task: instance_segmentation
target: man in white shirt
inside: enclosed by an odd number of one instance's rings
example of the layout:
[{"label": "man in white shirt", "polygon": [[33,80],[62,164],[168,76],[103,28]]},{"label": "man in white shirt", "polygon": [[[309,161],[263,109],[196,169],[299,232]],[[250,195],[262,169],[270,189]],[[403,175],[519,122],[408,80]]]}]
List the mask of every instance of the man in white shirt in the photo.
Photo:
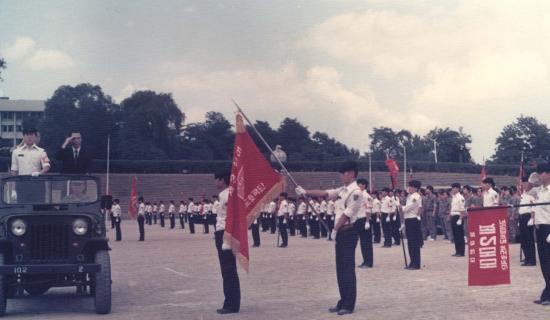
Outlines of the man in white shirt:
[{"label": "man in white shirt", "polygon": [[184,201],[180,201],[180,206],[179,204],[178,212],[179,216],[180,224],[181,229],[185,229],[185,216],[187,208],[186,205]]},{"label": "man in white shirt", "polygon": [[291,236],[295,236],[296,232],[296,207],[295,200],[294,198],[290,198],[288,199],[289,205],[289,218],[288,222],[289,228],[289,235]]},{"label": "man in white shirt", "polygon": [[405,222],[404,226],[407,239],[408,250],[410,258],[410,264],[404,269],[411,270],[417,270],[421,268],[421,245],[423,240],[422,236],[421,225],[422,198],[418,192],[421,186],[420,181],[415,180],[411,180],[408,185],[409,185],[408,191],[409,195],[407,197],[406,204],[402,207],[403,215]]},{"label": "man in white shirt", "polygon": [[380,243],[381,241],[381,217],[380,219],[381,211],[381,203],[379,193],[375,190],[372,195],[372,213],[371,224],[373,228],[374,238],[373,243]]},{"label": "man in white shirt", "polygon": [[168,211],[169,215],[170,227],[170,229],[174,229],[175,227],[175,212],[176,210],[174,200],[170,200]]},{"label": "man in white shirt", "polygon": [[466,216],[465,199],[460,192],[461,190],[461,185],[458,183],[453,183],[451,187],[451,199],[450,222],[452,229],[455,248],[455,253],[451,256],[460,257],[464,257],[465,253],[465,244],[463,222],[463,218]]},{"label": "man in white shirt", "polygon": [[396,211],[396,204],[394,198],[389,196],[388,193],[391,191],[387,188],[382,189],[381,212],[381,217],[382,229],[384,237],[384,243],[383,247],[388,248],[392,246],[392,234],[393,236],[392,227],[391,217],[390,215]]},{"label": "man in white shirt", "polygon": [[[322,198],[320,201],[319,207],[320,209],[320,218],[325,224],[326,226],[327,207],[328,206],[327,203],[326,199]],[[322,225],[320,225],[320,231],[321,237],[326,238],[327,236],[328,230]]]},{"label": "man in white shirt", "polygon": [[217,220],[215,236],[215,244],[217,248],[223,282],[223,290],[225,298],[223,308],[217,309],[217,313],[222,314],[238,313],[240,308],[240,283],[237,271],[236,259],[230,247],[226,249],[223,245],[223,240],[227,211],[227,207],[229,192],[230,172],[227,170],[220,170],[214,174],[216,186],[221,191],[218,196],[220,203],[219,210],[217,216]]},{"label": "man in white shirt", "polygon": [[144,227],[145,221],[145,217],[146,211],[145,207],[144,198],[139,196],[138,201],[139,202],[138,209],[138,214],[137,219],[139,231],[140,236],[139,241],[144,241],[145,231]]},{"label": "man in white shirt", "polygon": [[482,185],[481,187],[483,191],[482,196],[483,194],[483,206],[486,207],[495,207],[500,205],[500,198],[498,193],[494,190],[495,184],[493,178],[488,177],[490,178],[486,178],[482,181]]},{"label": "man in white shirt", "polygon": [[193,198],[189,198],[189,200],[187,208],[187,217],[191,234],[193,234],[195,233],[194,222],[194,209],[195,207],[194,200]]},{"label": "man in white shirt", "polygon": [[326,197],[329,199],[335,199],[339,197],[342,199],[344,210],[336,216],[336,224],[333,233],[335,240],[336,268],[340,299],[335,307],[329,309],[329,312],[344,315],[352,313],[355,307],[357,293],[356,288],[355,259],[355,254],[358,237],[356,230],[353,225],[356,221],[363,202],[363,194],[356,182],[358,171],[357,163],[352,161],[348,161],[343,163],[339,170],[341,180],[344,185],[340,188],[327,190],[305,190],[299,186],[296,188],[296,192],[299,196]]},{"label": "man in white shirt", "polygon": [[357,220],[354,225],[358,234],[363,261],[359,268],[373,268],[373,251],[372,232],[372,228],[370,223],[372,206],[372,200],[367,191],[368,185],[368,181],[365,179],[358,179],[357,184],[363,193],[363,203],[359,211]]},{"label": "man in white shirt", "polygon": [[[535,222],[536,228],[537,246],[541,268],[545,282],[545,287],[539,300],[533,301],[537,304],[550,305],[550,205],[540,205],[535,207]],[[536,203],[546,203],[550,202],[550,163],[539,163],[536,170],[538,174],[541,185],[537,189],[537,196]]]},{"label": "man in white shirt", "polygon": [[269,205],[269,212],[268,210],[269,216],[269,220],[270,232],[273,234],[275,234],[277,227],[277,215],[276,211],[277,207],[275,200],[277,199],[274,199]]},{"label": "man in white shirt", "polygon": [[121,241],[121,208],[119,203],[120,203],[119,199],[114,199],[113,204],[111,210],[115,224],[116,236],[116,241]]},{"label": "man in white shirt", "polygon": [[335,215],[335,201],[333,200],[328,200],[327,205],[327,225],[329,229],[328,232],[328,241],[333,241],[331,234],[333,229],[334,229],[335,221],[334,219]]},{"label": "man in white shirt", "polygon": [[307,204],[302,196],[299,199],[299,203],[297,211],[297,215],[298,223],[297,221],[298,227],[298,229],[300,233],[303,238],[307,238],[307,224],[306,220]]},{"label": "man in white shirt", "polygon": [[522,177],[522,189],[523,191],[520,198],[520,205],[523,205],[518,209],[520,224],[520,237],[521,249],[524,254],[524,261],[520,266],[536,266],[536,253],[534,232],[534,225],[535,207],[525,206],[527,205],[535,203],[536,199],[532,193],[533,185],[529,182],[527,177]]},{"label": "man in white shirt", "polygon": [[162,200],[161,202],[160,200],[159,205],[159,213],[160,223],[160,227],[164,228],[165,226],[165,206]]},{"label": "man in white shirt", "polygon": [[280,244],[279,247],[284,248],[288,246],[288,236],[287,227],[288,215],[288,211],[287,192],[282,192],[279,197],[279,204],[277,214],[279,232],[282,240],[281,246]]}]

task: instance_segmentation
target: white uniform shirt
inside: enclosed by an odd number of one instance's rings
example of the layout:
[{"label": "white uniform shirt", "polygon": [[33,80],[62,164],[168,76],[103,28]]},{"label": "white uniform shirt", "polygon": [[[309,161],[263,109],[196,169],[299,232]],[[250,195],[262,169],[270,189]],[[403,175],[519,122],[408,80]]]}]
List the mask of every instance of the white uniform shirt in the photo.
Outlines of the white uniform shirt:
[{"label": "white uniform shirt", "polygon": [[180,204],[178,212],[181,214],[185,213],[187,209],[185,205],[186,204],[181,203],[183,204]]},{"label": "white uniform shirt", "polygon": [[466,210],[465,207],[465,200],[462,194],[458,193],[454,195],[453,195],[451,200],[451,204],[450,215],[455,216],[455,215],[459,215]]},{"label": "white uniform shirt", "polygon": [[329,200],[327,206],[327,215],[331,216],[334,215],[335,205],[334,201],[333,200]]},{"label": "white uniform shirt", "polygon": [[342,199],[337,199],[335,202],[335,218],[336,220],[340,218],[340,217],[343,213],[345,209],[344,204]]},{"label": "white uniform shirt", "polygon": [[[363,207],[363,194],[357,185],[356,180],[348,185],[336,189],[332,189],[326,190],[329,198],[335,199],[339,196],[341,198],[344,209],[342,213],[349,218],[349,223],[353,224],[357,220],[360,209]],[[336,217],[337,220],[340,217]]]},{"label": "white uniform shirt", "polygon": [[320,204],[320,213],[326,213],[327,211],[327,203],[324,199]]},{"label": "white uniform shirt", "polygon": [[[535,224],[538,225],[542,224],[546,224],[550,225],[550,206],[548,205],[535,206]],[[550,185],[546,186],[542,185],[537,188],[537,198],[536,203],[541,203],[550,202]]]},{"label": "white uniform shirt", "polygon": [[306,213],[307,204],[306,203],[302,201],[302,203],[301,201],[298,207],[298,212],[297,210],[298,215],[302,215]]},{"label": "white uniform shirt", "polygon": [[147,213],[151,213],[152,211],[152,207],[151,205],[147,205],[145,206],[145,210]]},{"label": "white uniform shirt", "polygon": [[374,198],[373,203],[373,209],[372,209],[374,213],[380,213],[381,211],[381,202],[378,198]]},{"label": "white uniform shirt", "polygon": [[288,202],[285,200],[281,200],[283,201],[280,201],[278,210],[277,215],[278,217],[285,216],[285,214],[288,214],[288,210],[289,210],[288,206]]},{"label": "white uniform shirt", "polygon": [[387,195],[382,199],[381,204],[381,212],[391,214],[395,212],[396,208],[396,204],[394,198],[391,197]]},{"label": "white uniform shirt", "polygon": [[24,144],[20,146],[13,150],[12,155],[11,171],[17,172],[18,175],[29,175],[35,172],[39,172],[46,167],[50,167],[50,161],[44,149],[41,148],[35,145],[29,147]]},{"label": "white uniform shirt", "polygon": [[404,219],[414,218],[417,218],[419,212],[422,207],[422,199],[421,195],[417,192],[410,194],[407,197],[405,206],[402,207]]},{"label": "white uniform shirt", "polygon": [[121,215],[121,209],[120,205],[116,204],[113,204],[112,207],[112,211],[113,217],[120,217]]},{"label": "white uniform shirt", "polygon": [[220,206],[217,214],[216,221],[216,229],[217,231],[221,230],[225,230],[226,219],[227,211],[227,205],[229,193],[229,188],[227,188],[220,192],[218,198],[220,202]]},{"label": "white uniform shirt", "polygon": [[160,204],[159,209],[159,213],[164,213],[165,211],[165,206],[164,204]]},{"label": "white uniform shirt", "polygon": [[195,204],[192,202],[190,202],[187,207],[187,213],[192,214],[194,212]]},{"label": "white uniform shirt", "polygon": [[138,215],[142,215],[142,217],[145,213],[145,205],[144,203],[140,203],[138,207]]},{"label": "white uniform shirt", "polygon": [[171,203],[169,206],[168,212],[172,214],[175,213],[176,207],[175,209],[175,205]]},{"label": "white uniform shirt", "polygon": [[219,210],[220,205],[220,201],[219,200],[215,200],[213,204],[212,205],[212,212],[213,214],[217,214]]},{"label": "white uniform shirt", "polygon": [[363,197],[364,195],[364,200],[367,214],[371,214],[373,211],[373,199],[371,195],[365,190],[364,189]]},{"label": "white uniform shirt", "polygon": [[154,213],[157,213],[158,211],[158,206],[157,205],[153,205],[152,209]]},{"label": "white uniform shirt", "polygon": [[276,209],[276,203],[273,201],[269,203],[268,213],[273,214],[275,213]]},{"label": "white uniform shirt", "polygon": [[[524,205],[531,204],[535,203],[535,197],[532,195],[524,192],[521,196],[520,205]],[[523,214],[532,213],[535,211],[535,207],[532,207],[526,206],[524,207],[519,207],[518,209],[519,214]]]},{"label": "white uniform shirt", "polygon": [[483,206],[486,207],[492,207],[499,206],[499,196],[497,192],[493,189],[491,188],[485,192],[483,192]]},{"label": "white uniform shirt", "polygon": [[292,201],[289,205],[289,215],[294,216],[296,213],[296,206]]}]

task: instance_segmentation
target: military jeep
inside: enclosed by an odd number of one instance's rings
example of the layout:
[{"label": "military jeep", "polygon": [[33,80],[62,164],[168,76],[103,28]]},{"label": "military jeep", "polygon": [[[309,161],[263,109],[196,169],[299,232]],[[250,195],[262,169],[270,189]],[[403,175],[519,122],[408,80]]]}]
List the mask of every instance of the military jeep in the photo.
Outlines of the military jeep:
[{"label": "military jeep", "polygon": [[106,237],[105,218],[100,209],[98,179],[90,176],[55,175],[35,176],[14,176],[1,179],[0,227],[0,317],[5,314],[7,300],[24,296],[26,291],[29,296],[40,296],[53,287],[76,287],[76,294],[94,297],[96,313],[105,314],[111,312],[111,276],[108,240]]}]

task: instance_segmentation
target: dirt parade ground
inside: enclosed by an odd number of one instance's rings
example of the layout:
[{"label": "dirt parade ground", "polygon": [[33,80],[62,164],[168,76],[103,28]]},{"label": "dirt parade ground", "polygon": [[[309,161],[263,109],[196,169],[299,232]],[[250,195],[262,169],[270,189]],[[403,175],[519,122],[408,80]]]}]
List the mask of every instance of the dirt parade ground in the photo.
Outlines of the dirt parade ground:
[{"label": "dirt parade ground", "polygon": [[[147,226],[145,242],[138,242],[137,222],[123,220],[123,242],[111,242],[111,253],[113,281],[113,309],[111,315],[101,316],[94,314],[92,299],[75,296],[73,288],[50,290],[45,296],[35,299],[8,300],[7,319],[148,319],[332,319],[341,317],[327,312],[328,308],[336,304],[338,297],[335,271],[334,244],[323,239],[319,240],[291,237],[288,248],[276,248],[277,236],[261,232],[262,248],[251,248],[250,274],[240,271],[242,298],[240,314],[218,315],[215,309],[221,307],[223,300],[221,277],[212,234],[203,234],[200,226],[197,234],[190,235],[187,230],[161,228],[157,225]],[[519,245],[511,245],[512,285],[483,288],[467,286],[467,258],[451,257],[453,246],[447,241],[426,242],[422,253],[423,270],[415,271],[403,270],[403,255],[401,247],[383,248],[375,244],[375,265],[373,269],[357,269],[358,297],[355,313],[342,318],[349,319],[550,319],[550,308],[531,303],[538,298],[544,282],[539,267],[519,267]],[[361,263],[359,249],[356,258],[357,264]],[[114,239],[114,232],[109,230],[109,238]]]}]

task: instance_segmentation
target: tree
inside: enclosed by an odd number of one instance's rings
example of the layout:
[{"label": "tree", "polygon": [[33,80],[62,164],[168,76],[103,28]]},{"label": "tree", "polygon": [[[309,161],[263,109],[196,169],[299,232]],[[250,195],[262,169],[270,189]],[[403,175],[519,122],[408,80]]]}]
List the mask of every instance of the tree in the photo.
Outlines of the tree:
[{"label": "tree", "polygon": [[277,131],[278,140],[288,155],[288,159],[296,161],[305,160],[310,160],[302,154],[303,150],[312,147],[309,130],[296,119],[285,118],[281,123],[281,124]]},{"label": "tree", "polygon": [[231,130],[232,126],[228,120],[221,113],[211,111],[206,114],[206,121],[202,123],[194,123],[186,126],[182,133],[183,139],[181,150],[179,154],[181,158],[197,160],[230,160],[232,156],[235,133]]},{"label": "tree", "polygon": [[176,146],[179,141],[180,132],[185,116],[174,101],[171,94],[163,93],[157,93],[153,91],[137,91],[130,97],[122,101],[120,119],[122,124],[117,149],[118,158],[129,159],[160,159],[173,158],[177,154],[177,150]]},{"label": "tree", "polygon": [[[270,148],[274,148],[280,143],[277,131],[273,129],[267,121],[263,121],[257,120],[254,126],[263,137],[267,143],[272,147]],[[269,155],[269,151],[256,132],[248,125],[246,127],[249,134],[262,153],[265,155]]]},{"label": "tree", "polygon": [[521,153],[524,152],[524,161],[534,160],[540,158],[548,159],[550,155],[550,133],[549,129],[545,124],[541,123],[534,117],[526,117],[522,115],[512,123],[504,127],[496,141],[496,149],[492,159],[495,163],[512,164],[518,163],[521,159]]},{"label": "tree", "polygon": [[306,153],[306,157],[312,160],[327,161],[357,159],[359,155],[357,151],[352,149],[351,150],[345,145],[338,141],[333,138],[329,137],[326,133],[317,132],[316,131],[312,137],[314,149],[313,147],[311,154]]},{"label": "tree", "polygon": [[370,147],[372,154],[372,160],[385,160],[387,156],[394,158],[403,158],[403,145],[407,149],[412,149],[412,145],[413,135],[407,130],[403,130],[396,132],[392,129],[387,127],[381,127],[377,128],[373,128],[373,132],[369,136],[371,143]]},{"label": "tree", "polygon": [[106,146],[107,136],[111,134],[114,128],[114,124],[111,116],[112,112],[118,108],[110,96],[104,94],[100,86],[87,83],[83,83],[73,87],[68,85],[59,87],[54,93],[51,98],[46,101],[45,116],[39,125],[41,136],[41,144],[51,153],[57,151],[65,139],[72,132],[77,131],[81,132],[83,139],[83,144],[91,153],[93,158],[106,158]]},{"label": "tree", "polygon": [[438,161],[445,162],[452,162],[467,163],[471,162],[471,158],[470,151],[467,145],[472,142],[471,136],[462,132],[462,128],[459,128],[459,131],[452,130],[448,127],[444,129],[440,128],[436,128],[430,131],[425,137],[426,142],[427,144],[432,143],[434,139],[437,144],[437,151]]},{"label": "tree", "polygon": [[0,58],[0,81],[2,81],[3,80],[1,75],[3,70],[6,68],[6,63],[4,59],[2,58]]}]

